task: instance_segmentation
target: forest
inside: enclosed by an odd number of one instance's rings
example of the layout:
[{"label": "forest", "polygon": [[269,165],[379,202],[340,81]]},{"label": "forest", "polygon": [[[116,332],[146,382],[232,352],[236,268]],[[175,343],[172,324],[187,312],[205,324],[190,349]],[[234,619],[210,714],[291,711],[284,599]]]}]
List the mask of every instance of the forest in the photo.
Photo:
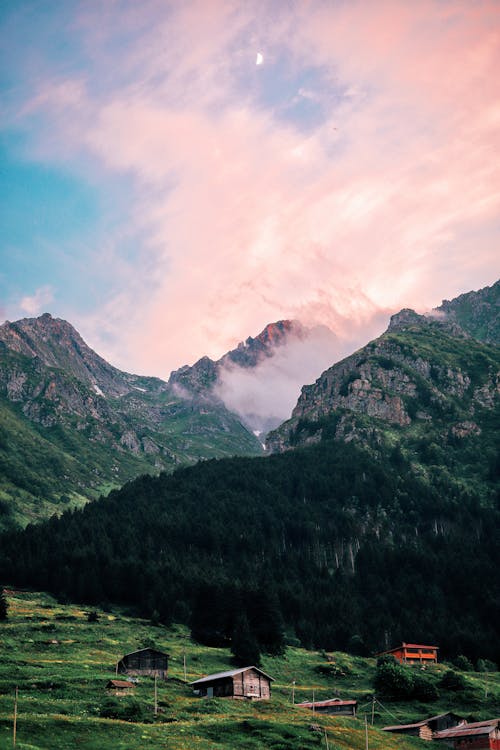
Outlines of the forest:
[{"label": "forest", "polygon": [[285,643],[360,653],[376,652],[402,640],[437,644],[444,655],[466,654],[470,659],[487,658],[500,663],[500,581],[491,572],[500,569],[499,521],[500,505],[497,493],[487,507],[469,486],[466,490],[448,480],[446,471],[431,478],[419,474],[399,450],[373,450],[327,440],[318,445],[264,458],[238,458],[206,461],[158,478],[143,476],[80,510],[70,510],[41,524],[4,534],[0,539],[0,581],[50,591],[64,601],[126,604],[132,611],[167,624],[174,621],[190,625],[193,636],[202,643],[225,645],[248,632],[261,652],[279,653]]}]

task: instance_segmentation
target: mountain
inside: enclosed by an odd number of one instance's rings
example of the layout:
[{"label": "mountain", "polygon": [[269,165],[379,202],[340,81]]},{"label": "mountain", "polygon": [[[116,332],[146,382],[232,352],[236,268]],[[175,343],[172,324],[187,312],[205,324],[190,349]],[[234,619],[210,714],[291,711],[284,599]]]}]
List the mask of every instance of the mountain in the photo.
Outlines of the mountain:
[{"label": "mountain", "polygon": [[476,292],[470,292],[459,296],[451,301],[444,300],[441,306],[436,308],[436,312],[444,315],[447,320],[457,323],[463,330],[478,340],[495,345],[500,345],[500,280],[490,287],[486,287]]},{"label": "mountain", "polygon": [[192,393],[205,392],[207,388],[213,387],[217,383],[222,369],[226,367],[236,367],[244,369],[255,368],[263,359],[271,357],[275,354],[276,348],[283,346],[291,339],[305,340],[311,333],[311,329],[305,327],[297,320],[281,320],[275,323],[268,324],[257,337],[249,337],[235,348],[224,355],[220,359],[215,361],[205,356],[200,359],[192,366],[185,366],[171,373],[169,380],[169,385],[177,385]]},{"label": "mountain", "polygon": [[3,323],[0,330],[0,526],[31,521],[73,505],[79,505],[140,474],[170,470],[178,465],[194,463],[201,458],[240,454],[258,455],[263,449],[255,436],[209,390],[187,393],[157,378],[134,375],[120,371],[94,352],[68,322],[44,314],[38,318]]},{"label": "mountain", "polygon": [[[360,647],[376,651],[398,641],[438,643],[443,654],[488,658],[500,663],[500,544],[500,460],[498,441],[500,381],[500,348],[472,336],[472,327],[493,330],[487,319],[496,315],[495,293],[475,292],[461,321],[441,310],[427,317],[406,309],[393,316],[385,334],[322,373],[313,385],[305,386],[291,417],[268,437],[273,456],[214,459],[156,477],[142,476],[84,508],[0,537],[0,581],[48,589],[62,598],[93,603],[105,601],[126,603],[145,616],[189,624],[196,639],[214,645],[227,645],[242,622],[262,648],[276,654],[283,642],[283,633],[305,646],[329,649]],[[211,377],[207,362],[195,370],[206,374]]]},{"label": "mountain", "polygon": [[485,474],[479,472],[476,451],[482,451],[492,466],[497,466],[500,392],[500,348],[472,337],[473,332],[493,341],[498,320],[498,300],[500,285],[465,295],[452,302],[445,302],[434,316],[422,316],[411,310],[403,310],[392,317],[388,330],[379,338],[325,371],[312,385],[304,386],[291,418],[267,436],[267,448],[274,453],[331,439],[371,446],[379,445],[396,446],[424,473],[432,472],[434,466],[447,467],[456,481],[470,485],[479,482],[486,497],[489,492]]},{"label": "mountain", "polygon": [[257,435],[262,436],[279,425],[290,413],[303,383],[314,377],[338,355],[339,341],[332,331],[325,326],[306,327],[296,320],[282,320],[268,325],[257,337],[250,337],[216,361],[204,357],[190,367],[184,367],[172,373],[168,383],[187,394],[204,394],[223,402],[229,410],[239,415],[245,425]]}]

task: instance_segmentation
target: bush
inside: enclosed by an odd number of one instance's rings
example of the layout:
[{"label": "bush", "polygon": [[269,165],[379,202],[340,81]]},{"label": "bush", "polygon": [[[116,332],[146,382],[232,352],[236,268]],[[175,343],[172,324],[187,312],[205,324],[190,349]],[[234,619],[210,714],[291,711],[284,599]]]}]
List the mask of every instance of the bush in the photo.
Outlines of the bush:
[{"label": "bush", "polygon": [[465,689],[466,685],[465,678],[464,680],[463,676],[452,670],[449,670],[444,674],[439,683],[440,687],[446,690],[455,692],[460,691]]},{"label": "bush", "polygon": [[414,698],[423,702],[433,702],[439,699],[439,692],[434,682],[428,677],[421,674],[414,674],[413,697]]},{"label": "bush", "polygon": [[145,715],[145,711],[137,700],[127,700],[122,702],[110,697],[105,700],[102,705],[99,712],[101,717],[115,719],[132,722],[143,722],[151,717]]},{"label": "bush", "polygon": [[465,655],[460,655],[455,658],[453,662],[457,669],[468,672],[474,670],[472,663]]},{"label": "bush", "polygon": [[409,667],[406,667],[400,664],[392,657],[382,657],[378,662],[374,682],[374,687],[377,694],[389,700],[408,700],[412,697],[414,685],[414,677]]},{"label": "bush", "polygon": [[476,669],[477,672],[494,672],[498,671],[497,665],[493,661],[486,659],[481,659],[481,658],[477,660]]}]

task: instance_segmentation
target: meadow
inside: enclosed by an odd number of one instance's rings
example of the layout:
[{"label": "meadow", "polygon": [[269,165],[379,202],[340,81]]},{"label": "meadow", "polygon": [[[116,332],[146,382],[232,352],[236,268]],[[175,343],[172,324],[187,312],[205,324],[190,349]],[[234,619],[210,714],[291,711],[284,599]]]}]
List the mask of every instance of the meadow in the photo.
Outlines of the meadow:
[{"label": "meadow", "polygon": [[[327,653],[288,646],[283,657],[263,657],[262,669],[274,678],[271,702],[252,703],[220,699],[202,699],[195,697],[188,683],[206,674],[233,668],[229,649],[203,647],[191,640],[187,628],[175,625],[167,629],[114,607],[111,612],[97,608],[97,622],[89,622],[89,610],[70,604],[61,604],[47,594],[7,589],[8,621],[0,623],[0,748],[13,747],[14,695],[18,687],[17,730],[16,747],[20,750],[134,750],[142,748],[177,750],[256,750],[260,748],[275,750],[326,748],[330,750],[365,750],[365,714],[369,722],[368,740],[371,750],[429,747],[421,741],[381,732],[381,726],[415,720],[449,710],[477,719],[500,716],[500,673],[462,672],[467,687],[459,693],[442,693],[438,701],[431,704],[411,703],[375,704],[372,722],[372,684],[377,660],[340,653]],[[156,647],[169,653],[169,680],[158,684],[158,715],[154,714],[154,679],[141,677],[132,694],[118,698],[107,694],[106,683],[115,676],[115,663],[124,654],[146,646]],[[360,702],[357,719],[320,716],[295,704],[312,699],[320,700],[332,697],[355,698]],[[436,680],[450,667],[440,664],[431,669]]]}]

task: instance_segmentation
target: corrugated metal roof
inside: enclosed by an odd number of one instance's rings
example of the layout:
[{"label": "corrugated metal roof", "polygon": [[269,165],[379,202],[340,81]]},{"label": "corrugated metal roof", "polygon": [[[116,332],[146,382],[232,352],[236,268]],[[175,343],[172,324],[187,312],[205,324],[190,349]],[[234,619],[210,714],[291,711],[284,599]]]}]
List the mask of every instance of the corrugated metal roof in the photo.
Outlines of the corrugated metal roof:
[{"label": "corrugated metal roof", "polygon": [[144,647],[146,648],[139,649],[132,652],[128,653],[121,657],[120,661],[128,656],[129,656],[149,651],[153,652],[162,656],[169,657],[169,654],[167,654],[155,648],[148,647]]},{"label": "corrugated metal roof", "polygon": [[275,680],[260,669],[254,666],[249,666],[247,667],[241,668],[213,674],[207,676],[190,683],[192,685],[200,684],[206,682],[233,676],[247,671],[253,669],[272,681]]},{"label": "corrugated metal roof", "polygon": [[[395,725],[384,727],[383,728],[384,731],[394,731],[400,729],[419,728],[439,719],[452,715],[457,716],[450,712],[445,712],[445,713],[433,716],[429,718],[414,723],[399,725]],[[458,715],[456,718],[459,719]]]},{"label": "corrugated metal roof", "polygon": [[127,681],[112,679],[108,681],[108,686],[118,688],[134,688],[135,684],[131,682]]},{"label": "corrugated metal roof", "polygon": [[389,654],[406,648],[431,649],[435,650],[439,650],[438,646],[422,644],[418,644],[410,643],[403,642],[402,644],[391,649],[375,654],[375,656],[380,656],[385,654]]},{"label": "corrugated metal roof", "polygon": [[342,706],[343,705],[347,706],[350,705],[357,705],[357,700],[342,700],[338,698],[335,698],[322,701],[306,702],[308,701],[296,704],[301,707],[324,707],[336,705]]},{"label": "corrugated metal roof", "polygon": [[434,736],[435,739],[450,739],[462,737],[473,736],[487,735],[499,727],[500,719],[493,719],[485,721],[467,724],[467,723],[461,725],[437,732]]}]

